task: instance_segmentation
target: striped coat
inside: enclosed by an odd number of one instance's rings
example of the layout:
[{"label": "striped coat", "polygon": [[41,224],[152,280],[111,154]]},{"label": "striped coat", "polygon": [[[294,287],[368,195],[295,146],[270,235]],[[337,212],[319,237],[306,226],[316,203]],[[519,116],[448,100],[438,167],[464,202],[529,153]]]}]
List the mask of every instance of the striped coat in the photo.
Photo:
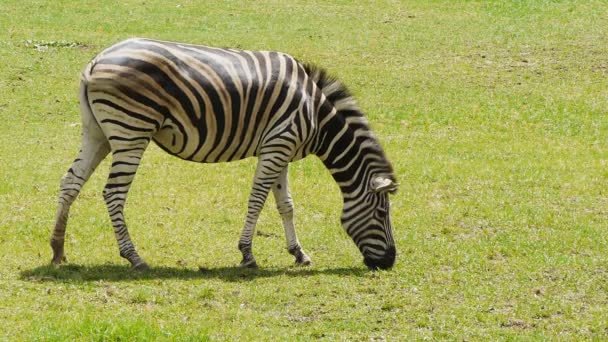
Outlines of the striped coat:
[{"label": "striped coat", "polygon": [[342,189],[344,200],[342,224],[363,254],[365,263],[371,268],[392,266],[396,254],[390,225],[388,193],[397,189],[392,169],[363,115],[344,86],[328,76],[322,69],[302,64],[289,55],[278,52],[236,50],[142,39],[130,39],[104,50],[85,67],[82,76],[80,96],[83,127],[82,146],[79,155],[62,180],[55,226],[51,241],[54,252],[53,263],[61,263],[65,258],[63,246],[69,208],[96,167],[108,154],[112,153],[112,164],[104,195],[121,253],[137,270],[149,267],[138,254],[131,240],[125,223],[123,211],[128,191],[143,153],[151,140],[167,152],[185,160],[207,163],[224,162],[257,156],[258,162],[250,195],[245,223],[238,246],[243,256],[241,266],[253,267],[257,265],[252,252],[252,241],[258,216],[270,191],[274,194],[286,234],[287,248],[299,264],[310,265],[310,260],[298,241],[293,223],[293,204],[287,182],[288,163],[312,154],[318,155]]}]

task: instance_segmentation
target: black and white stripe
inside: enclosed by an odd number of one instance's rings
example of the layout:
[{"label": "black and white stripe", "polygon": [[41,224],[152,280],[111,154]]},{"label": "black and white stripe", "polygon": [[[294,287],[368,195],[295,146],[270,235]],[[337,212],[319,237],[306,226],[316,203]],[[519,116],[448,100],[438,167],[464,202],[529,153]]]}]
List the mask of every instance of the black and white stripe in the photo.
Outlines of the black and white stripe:
[{"label": "black and white stripe", "polygon": [[395,249],[390,226],[388,193],[397,190],[392,168],[368,126],[367,121],[344,86],[326,75],[323,70],[302,64],[286,53],[225,49],[143,39],[129,39],[104,50],[86,66],[82,76],[80,96],[83,126],[82,145],[79,155],[62,180],[57,215],[51,242],[54,252],[53,263],[65,261],[63,246],[69,208],[98,164],[111,152],[112,164],[104,195],[121,253],[136,268],[148,268],[136,251],[126,227],[123,211],[127,195],[144,151],[151,139],[166,152],[186,160],[208,163],[232,161],[257,155],[258,162],[248,203],[248,211],[238,247],[243,255],[242,266],[256,267],[251,247],[256,221],[271,189],[274,195],[282,218],[289,250],[299,264],[310,264],[310,259],[301,248],[293,223],[293,205],[287,182],[287,164],[311,154],[319,156],[340,186],[344,195],[343,226],[362,252],[369,267],[391,268],[395,258]]}]

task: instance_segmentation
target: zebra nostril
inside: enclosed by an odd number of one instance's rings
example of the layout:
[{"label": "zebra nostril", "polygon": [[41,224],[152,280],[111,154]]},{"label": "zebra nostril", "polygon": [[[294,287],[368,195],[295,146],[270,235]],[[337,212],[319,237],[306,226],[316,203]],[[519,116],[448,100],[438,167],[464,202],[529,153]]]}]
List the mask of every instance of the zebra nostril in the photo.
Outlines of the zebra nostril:
[{"label": "zebra nostril", "polygon": [[378,258],[374,258],[369,256],[364,256],[364,264],[371,270],[376,270],[381,269],[385,270],[393,267],[396,257],[396,250],[393,245],[386,250],[384,255]]}]

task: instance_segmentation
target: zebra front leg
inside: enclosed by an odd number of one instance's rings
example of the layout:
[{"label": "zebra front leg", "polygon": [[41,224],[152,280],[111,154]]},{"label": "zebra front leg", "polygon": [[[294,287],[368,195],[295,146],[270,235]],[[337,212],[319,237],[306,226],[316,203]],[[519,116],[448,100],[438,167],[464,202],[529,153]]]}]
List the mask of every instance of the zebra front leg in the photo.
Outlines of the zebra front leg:
[{"label": "zebra front leg", "polygon": [[83,186],[92,174],[101,161],[106,157],[110,150],[108,142],[96,124],[86,125],[89,123],[85,121],[83,127],[82,142],[81,149],[77,157],[67,172],[62,178],[60,184],[60,190],[54,228],[50,241],[53,252],[52,264],[58,265],[67,260],[65,256],[64,248],[65,234],[70,206],[75,201]]},{"label": "zebra front leg", "polygon": [[257,264],[252,252],[252,241],[255,231],[255,227],[261,211],[267,198],[270,189],[276,181],[282,171],[286,166],[287,163],[279,158],[264,157],[260,156],[256,170],[252,188],[248,202],[248,210],[245,223],[239,242],[238,247],[242,254],[243,258],[240,264],[241,267],[253,268],[257,268]]},{"label": "zebra front leg", "polygon": [[293,220],[293,214],[294,210],[293,201],[289,190],[288,175],[288,167],[285,167],[279,176],[272,188],[278,210],[281,216],[286,238],[288,252],[294,256],[296,264],[304,266],[308,266],[311,265],[311,259],[303,250],[297,237]]},{"label": "zebra front leg", "polygon": [[126,224],[123,212],[129,189],[135,175],[145,148],[145,147],[134,147],[114,150],[111,168],[108,180],[103,192],[103,194],[113,226],[121,257],[126,259],[131,263],[133,270],[144,270],[149,269],[148,265],[138,254],[131,240]]}]

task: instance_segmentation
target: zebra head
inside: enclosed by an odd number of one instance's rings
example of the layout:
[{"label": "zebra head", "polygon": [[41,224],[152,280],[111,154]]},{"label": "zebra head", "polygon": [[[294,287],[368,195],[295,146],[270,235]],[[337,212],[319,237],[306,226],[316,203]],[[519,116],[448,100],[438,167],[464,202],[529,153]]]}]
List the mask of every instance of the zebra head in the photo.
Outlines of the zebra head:
[{"label": "zebra head", "polygon": [[397,189],[398,185],[392,177],[382,176],[375,176],[371,180],[367,190],[359,198],[345,199],[344,207],[341,219],[344,228],[354,241],[364,257],[364,264],[370,269],[388,269],[393,266],[396,256],[396,250],[392,232],[390,214],[389,193],[394,193]]}]

